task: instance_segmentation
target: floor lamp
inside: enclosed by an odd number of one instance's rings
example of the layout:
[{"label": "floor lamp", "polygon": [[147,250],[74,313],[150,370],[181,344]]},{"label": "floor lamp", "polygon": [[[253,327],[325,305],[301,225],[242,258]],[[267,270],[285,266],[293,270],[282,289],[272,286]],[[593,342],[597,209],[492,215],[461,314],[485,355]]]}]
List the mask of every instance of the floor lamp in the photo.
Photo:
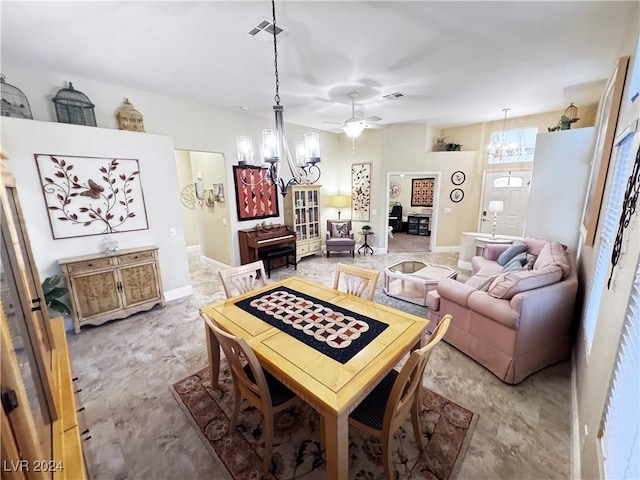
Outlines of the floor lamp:
[{"label": "floor lamp", "polygon": [[341,209],[347,206],[347,201],[348,197],[345,195],[337,194],[332,197],[332,205],[337,208],[338,212],[338,219],[340,219],[341,211]]},{"label": "floor lamp", "polygon": [[487,210],[489,213],[493,213],[492,232],[491,238],[496,238],[496,229],[498,213],[503,212],[504,208],[504,202],[499,200],[497,201],[490,201]]}]

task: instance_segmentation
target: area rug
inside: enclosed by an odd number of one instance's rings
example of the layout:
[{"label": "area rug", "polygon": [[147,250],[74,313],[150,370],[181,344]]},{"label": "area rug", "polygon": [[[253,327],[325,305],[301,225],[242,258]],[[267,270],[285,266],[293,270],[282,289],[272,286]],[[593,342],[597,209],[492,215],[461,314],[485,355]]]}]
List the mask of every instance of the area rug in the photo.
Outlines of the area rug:
[{"label": "area rug", "polygon": [[[264,445],[261,413],[243,399],[236,431],[229,434],[229,421],[233,406],[233,388],[231,374],[226,362],[222,359],[218,387],[211,388],[208,369],[204,369],[174,384],[171,389],[182,408],[198,430],[204,442],[227,469],[234,480],[253,480],[262,478],[283,480],[296,479],[326,479],[324,453],[320,444],[320,420],[318,414],[302,401],[275,415],[274,447],[270,474],[263,476],[261,470]],[[421,455],[416,447],[410,418],[394,433],[393,460],[396,479],[417,479],[442,480],[455,478],[469,443],[478,415],[425,388],[420,416],[425,448]],[[381,459],[381,444],[373,437],[368,437],[350,426],[349,437],[349,479],[372,480],[384,477]]]}]

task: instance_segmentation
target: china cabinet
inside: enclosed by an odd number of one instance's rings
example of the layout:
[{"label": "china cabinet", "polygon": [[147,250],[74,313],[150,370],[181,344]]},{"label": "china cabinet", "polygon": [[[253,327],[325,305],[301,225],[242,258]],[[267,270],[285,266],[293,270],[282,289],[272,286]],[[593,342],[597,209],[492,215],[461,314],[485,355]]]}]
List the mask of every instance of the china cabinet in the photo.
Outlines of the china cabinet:
[{"label": "china cabinet", "polygon": [[321,253],[320,214],[320,186],[316,185],[298,185],[296,186],[291,186],[288,193],[284,199],[284,212],[285,224],[296,233],[296,261],[303,257],[316,254]]},{"label": "china cabinet", "polygon": [[50,319],[48,313],[22,213],[14,179],[2,165],[2,182],[0,192],[1,216],[0,311],[0,345],[2,392],[0,457],[2,462],[2,478],[27,480],[62,479],[84,480],[86,475],[81,444],[81,437],[63,318]]}]

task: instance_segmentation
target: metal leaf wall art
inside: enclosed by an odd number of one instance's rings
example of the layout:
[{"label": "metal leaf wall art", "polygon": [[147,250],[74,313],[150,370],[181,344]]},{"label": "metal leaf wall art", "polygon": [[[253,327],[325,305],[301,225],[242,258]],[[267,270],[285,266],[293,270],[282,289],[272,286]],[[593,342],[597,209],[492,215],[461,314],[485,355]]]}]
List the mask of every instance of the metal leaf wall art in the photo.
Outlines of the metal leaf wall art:
[{"label": "metal leaf wall art", "polygon": [[54,239],[68,238],[82,236],[108,234],[130,231],[148,229],[148,225],[141,183],[138,159],[118,159],[36,154],[35,157],[42,184],[42,188]]}]

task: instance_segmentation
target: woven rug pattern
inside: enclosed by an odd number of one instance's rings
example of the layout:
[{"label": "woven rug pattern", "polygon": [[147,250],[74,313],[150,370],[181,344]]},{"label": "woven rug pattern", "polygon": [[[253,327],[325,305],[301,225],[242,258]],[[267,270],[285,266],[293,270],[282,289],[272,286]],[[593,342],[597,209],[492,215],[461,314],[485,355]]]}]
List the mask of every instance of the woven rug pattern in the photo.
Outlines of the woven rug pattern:
[{"label": "woven rug pattern", "polygon": [[[235,480],[244,480],[265,478],[282,480],[297,479],[325,479],[324,453],[320,445],[320,418],[314,410],[302,401],[274,416],[274,445],[270,475],[261,475],[262,453],[264,449],[262,413],[244,400],[241,404],[237,430],[229,435],[229,419],[233,410],[233,382],[225,359],[221,359],[219,387],[211,388],[208,369],[204,369],[174,384],[172,390],[178,402],[200,432],[203,440],[221,461]],[[437,394],[425,389],[420,416],[425,448],[421,455],[416,447],[410,417],[394,433],[393,462],[397,479],[417,479],[442,480],[454,478],[470,440],[477,415]],[[382,446],[378,440],[349,426],[349,479],[370,480],[384,477],[381,460]]]},{"label": "woven rug pattern", "polygon": [[[274,422],[275,429],[271,473],[266,476],[261,475],[262,453],[264,448],[262,414],[245,400],[242,401],[237,430],[229,435],[229,420],[233,407],[233,387],[230,369],[222,358],[218,388],[211,388],[208,369],[204,369],[174,384],[172,390],[178,402],[199,431],[203,440],[220,460],[235,480],[253,480],[263,478],[283,480],[296,479],[326,479],[323,451],[320,444],[320,419],[317,413],[302,401],[275,415]],[[425,388],[420,417],[425,448],[421,455],[416,447],[410,417],[394,433],[393,448],[393,465],[396,479],[418,479],[441,480],[454,478],[470,440],[478,415]],[[349,427],[349,479],[372,480],[383,477],[381,458],[381,445],[378,440]]]}]

